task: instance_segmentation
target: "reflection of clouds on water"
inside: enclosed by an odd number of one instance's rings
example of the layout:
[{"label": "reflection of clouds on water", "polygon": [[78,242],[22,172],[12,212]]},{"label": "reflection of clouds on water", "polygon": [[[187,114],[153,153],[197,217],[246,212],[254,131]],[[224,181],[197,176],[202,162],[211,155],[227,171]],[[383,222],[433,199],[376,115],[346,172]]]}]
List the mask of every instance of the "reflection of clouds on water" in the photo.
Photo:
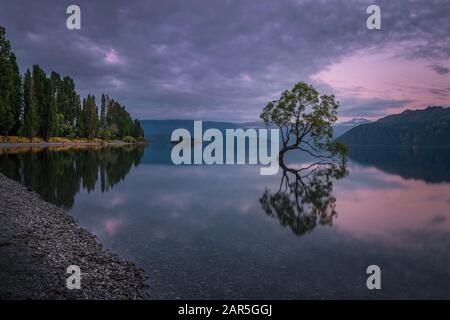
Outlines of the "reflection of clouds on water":
[{"label": "reflection of clouds on water", "polygon": [[[109,204],[110,214],[124,208],[132,208],[128,212],[130,220],[140,220],[139,215],[146,215],[152,222],[148,227],[146,232],[171,236],[169,230],[177,229],[176,225],[182,223],[185,227],[185,232],[196,230],[206,230],[213,224],[227,216],[231,219],[241,219],[240,216],[248,216],[252,221],[262,214],[258,200],[265,188],[278,189],[281,175],[266,177],[258,175],[258,166],[209,166],[201,165],[193,166],[143,165],[132,171],[128,177],[129,183],[110,192],[98,203]],[[367,167],[349,162],[350,175],[335,183],[332,194],[336,199],[336,210],[339,214],[333,223],[338,230],[359,237],[375,236],[380,239],[391,238],[392,233],[401,230],[419,230],[431,225],[432,215],[440,215],[447,219],[434,226],[450,231],[450,203],[447,198],[449,184],[428,184],[419,180],[408,180],[393,174],[387,174],[374,167]],[[92,224],[98,215],[92,215]],[[82,201],[90,202],[90,196]],[[267,223],[277,224],[269,219]]]},{"label": "reflection of clouds on water", "polygon": [[171,211],[175,211],[182,210],[188,206],[192,201],[192,200],[195,195],[195,193],[191,191],[180,191],[174,190],[170,193],[162,191],[155,190],[150,193],[152,194],[147,197],[147,201],[150,206],[155,204],[156,199],[159,206],[164,207],[169,206],[171,209]]},{"label": "reflection of clouds on water", "polygon": [[112,209],[124,204],[127,200],[125,196],[115,191],[108,192],[109,196],[107,199],[101,199],[103,200],[101,203],[102,207],[106,209]]},{"label": "reflection of clouds on water", "polygon": [[431,226],[432,225],[436,225],[444,223],[447,219],[445,216],[439,215],[434,216],[430,221]]},{"label": "reflection of clouds on water", "polygon": [[254,209],[252,205],[250,204],[242,204],[242,205],[238,207],[238,209],[239,213],[243,214],[247,214],[252,213]]},{"label": "reflection of clouds on water", "polygon": [[[397,175],[387,174],[380,171],[360,166],[354,167],[348,179],[337,183],[336,189],[337,205],[338,210],[342,213],[336,223],[338,228],[345,231],[359,236],[376,235],[381,238],[388,237],[396,232],[404,230],[420,230],[430,226],[430,221],[437,212],[441,217],[439,227],[450,232],[450,204],[443,195],[448,194],[450,188],[450,184],[429,184],[420,180],[405,179]],[[359,178],[360,176],[365,176],[364,183]],[[349,184],[356,184],[358,185],[348,188]]]},{"label": "reflection of clouds on water", "polygon": [[[336,215],[332,227],[316,228],[306,236],[298,237],[288,228],[281,227],[279,221],[266,215],[258,201],[266,188],[277,192],[283,172],[275,176],[260,176],[258,166],[178,166],[162,164],[142,164],[136,167],[122,166],[124,158],[115,158],[122,153],[107,152],[109,161],[103,161],[101,152],[97,162],[78,153],[80,174],[89,179],[89,189],[83,189],[75,183],[76,191],[72,213],[83,226],[93,231],[107,248],[130,260],[138,262],[149,274],[152,296],[166,298],[298,298],[371,297],[364,285],[366,278],[362,267],[377,262],[389,271],[382,278],[391,285],[384,288],[379,297],[442,297],[448,294],[450,251],[450,204],[448,183],[427,183],[418,176],[406,179],[395,173],[396,166],[386,173],[378,164],[348,163],[350,174],[334,183],[331,196],[336,198]],[[104,167],[105,177],[94,179],[98,173],[97,166],[80,166],[84,163],[109,164]],[[14,167],[3,158],[3,167],[13,173]],[[50,186],[64,183],[63,187],[69,187],[67,179],[56,180]],[[432,181],[437,181],[433,175],[421,175]],[[39,157],[34,161],[47,161],[48,157]],[[114,188],[107,187],[111,181],[115,181]],[[294,159],[297,164],[309,162]],[[58,154],[63,160],[69,155]],[[333,265],[333,273],[329,272],[329,265]],[[59,187],[54,190],[66,190]]]},{"label": "reflection of clouds on water", "polygon": [[340,181],[339,185],[340,185],[347,190],[353,190],[357,191],[362,188],[379,189],[404,189],[405,185],[401,183],[401,180],[395,180],[388,181],[386,178],[386,173],[374,167],[366,167],[352,163],[351,162],[348,166],[351,174],[351,178]]},{"label": "reflection of clouds on water", "polygon": [[[124,196],[125,202],[107,211],[96,209],[100,199],[108,199],[109,195],[96,192],[89,194],[83,192],[77,199],[73,212],[85,226],[90,226],[108,248],[138,262],[148,271],[151,279],[151,292],[158,297],[280,297],[367,297],[367,290],[357,290],[366,279],[355,278],[362,266],[376,261],[390,270],[385,276],[391,287],[383,290],[383,297],[392,297],[402,291],[407,296],[428,297],[431,289],[436,296],[446,290],[428,280],[437,273],[446,279],[444,261],[450,261],[449,254],[441,247],[450,244],[447,196],[431,199],[432,196],[448,194],[448,184],[429,184],[416,180],[406,180],[394,174],[387,174],[378,169],[350,163],[350,175],[336,182],[333,189],[338,215],[332,228],[317,228],[306,237],[297,237],[287,228],[280,227],[278,220],[265,216],[258,201],[265,188],[278,189],[281,175],[261,177],[257,166],[195,166],[143,165],[133,169],[122,184],[118,184],[114,191]],[[330,264],[340,276],[336,278],[326,273]],[[106,222],[113,232],[109,234],[104,229]],[[407,265],[411,270],[407,276],[403,272]]]},{"label": "reflection of clouds on water", "polygon": [[100,239],[112,239],[117,236],[126,231],[128,226],[129,220],[129,213],[122,209],[117,212],[111,212],[108,214],[100,215],[90,211],[85,211],[84,214],[83,219],[86,217],[95,217],[96,223],[91,224],[86,227]]},{"label": "reflection of clouds on water", "polygon": [[119,218],[109,218],[103,221],[104,229],[108,235],[109,236],[114,236],[118,230],[123,224],[123,221]]}]

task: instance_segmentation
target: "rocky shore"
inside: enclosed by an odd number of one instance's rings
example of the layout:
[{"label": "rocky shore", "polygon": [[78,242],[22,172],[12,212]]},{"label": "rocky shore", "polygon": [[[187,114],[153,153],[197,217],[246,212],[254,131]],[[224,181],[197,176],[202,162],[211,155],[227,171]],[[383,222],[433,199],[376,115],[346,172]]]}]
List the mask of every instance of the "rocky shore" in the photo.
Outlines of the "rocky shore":
[{"label": "rocky shore", "polygon": [[[38,195],[0,173],[0,300],[7,299],[146,299],[146,280],[143,270],[132,263],[124,260],[102,248],[93,235],[79,226],[73,218],[63,210],[42,200]],[[78,265],[81,270],[81,289],[75,289],[69,290],[66,286],[66,280],[70,275],[66,273],[68,265]]]}]

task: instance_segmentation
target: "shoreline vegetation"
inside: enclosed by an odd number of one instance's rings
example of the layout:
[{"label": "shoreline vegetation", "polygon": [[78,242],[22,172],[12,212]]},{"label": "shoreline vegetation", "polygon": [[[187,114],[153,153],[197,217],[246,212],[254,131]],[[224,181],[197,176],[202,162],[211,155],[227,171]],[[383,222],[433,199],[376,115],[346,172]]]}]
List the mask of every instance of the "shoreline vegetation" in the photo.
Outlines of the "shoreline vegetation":
[{"label": "shoreline vegetation", "polygon": [[96,97],[90,93],[83,98],[76,90],[74,80],[68,75],[61,75],[53,70],[48,76],[42,67],[36,64],[21,74],[16,57],[6,36],[5,28],[0,26],[0,143],[40,143],[44,141],[51,144],[53,139],[60,143],[84,143],[86,139],[90,143],[104,141],[122,141],[129,143],[145,140],[144,133],[139,120],[132,118],[125,106],[103,93],[101,97],[100,107],[96,104]]},{"label": "shoreline vegetation", "polygon": [[111,145],[147,145],[148,141],[143,138],[136,138],[129,136],[119,140],[107,140],[96,138],[92,139],[80,138],[76,139],[72,139],[60,137],[51,137],[46,141],[41,138],[36,137],[31,139],[26,137],[10,136],[6,137],[0,135],[0,148],[26,147],[28,146],[32,147],[37,146],[35,147],[43,146],[41,147],[62,146],[87,146],[100,145],[104,146]]},{"label": "shoreline vegetation", "polygon": [[[148,299],[147,280],[143,270],[131,262],[125,260],[103,248],[98,242],[93,234],[79,226],[75,219],[62,209],[41,199],[37,193],[31,191],[19,183],[0,174],[0,246],[0,299]],[[81,284],[81,289],[68,290],[66,286],[66,281],[69,276],[66,272],[69,265],[78,265],[82,271]]]}]

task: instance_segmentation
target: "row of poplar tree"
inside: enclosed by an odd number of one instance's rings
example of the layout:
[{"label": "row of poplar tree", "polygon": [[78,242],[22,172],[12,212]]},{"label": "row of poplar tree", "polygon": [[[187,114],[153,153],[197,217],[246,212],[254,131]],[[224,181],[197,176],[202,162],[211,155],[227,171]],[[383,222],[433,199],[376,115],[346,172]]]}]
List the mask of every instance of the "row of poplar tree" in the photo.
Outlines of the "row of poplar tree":
[{"label": "row of poplar tree", "polygon": [[52,72],[48,77],[43,69],[36,64],[21,77],[16,58],[5,35],[5,29],[0,26],[0,134],[23,136],[31,138],[40,137],[46,140],[51,137],[84,138],[120,139],[127,136],[138,138],[143,137],[144,133],[138,120],[133,120],[123,105],[103,93],[101,100],[100,114],[94,95],[89,95],[81,101],[80,96],[75,89],[75,84],[72,78],[68,76],[61,77],[58,73]]}]

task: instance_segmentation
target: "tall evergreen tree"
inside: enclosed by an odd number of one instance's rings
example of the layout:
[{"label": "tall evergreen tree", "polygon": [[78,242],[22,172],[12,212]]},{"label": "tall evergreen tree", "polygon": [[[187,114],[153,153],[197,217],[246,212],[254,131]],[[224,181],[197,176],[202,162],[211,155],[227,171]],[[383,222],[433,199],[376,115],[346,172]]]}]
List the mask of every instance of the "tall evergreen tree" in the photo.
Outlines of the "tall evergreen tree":
[{"label": "tall evergreen tree", "polygon": [[58,113],[62,114],[65,124],[73,126],[75,121],[76,113],[77,94],[75,90],[75,85],[73,79],[66,75],[62,80],[56,72],[54,77],[52,72],[52,85],[57,86],[56,91],[56,99],[57,109]]},{"label": "tall evergreen tree", "polygon": [[85,105],[86,101],[84,98],[83,101],[82,106],[81,103],[80,98],[77,94],[76,114],[76,119],[75,123],[76,135],[79,137],[84,137],[85,133],[85,126],[84,113],[82,107],[83,104],[83,108]]},{"label": "tall evergreen tree", "polygon": [[106,111],[107,99],[104,93],[103,92],[101,99],[101,106],[100,121],[99,125],[101,129],[104,129],[106,126]]},{"label": "tall evergreen tree", "polygon": [[96,105],[95,98],[95,96],[88,95],[86,102],[83,108],[84,117],[85,123],[85,137],[89,139],[91,139],[95,138],[97,133],[98,119],[98,109]]},{"label": "tall evergreen tree", "polygon": [[46,103],[47,103],[46,92],[46,86],[47,80],[45,72],[37,65],[33,65],[32,71],[32,75],[35,93],[37,109],[37,112],[39,120],[38,132],[38,136],[42,137],[46,137],[46,126],[48,115],[48,111]]},{"label": "tall evergreen tree", "polygon": [[12,70],[12,78],[13,84],[11,98],[11,106],[13,118],[13,123],[12,134],[18,135],[19,131],[22,126],[22,120],[23,100],[22,85],[22,81],[20,71],[17,63],[15,54],[11,52],[10,59]]},{"label": "tall evergreen tree", "polygon": [[24,86],[23,90],[24,98],[24,117],[23,134],[31,139],[37,135],[39,127],[39,120],[37,110],[37,104],[33,80],[30,70],[28,69],[24,77]]},{"label": "tall evergreen tree", "polygon": [[37,103],[40,122],[39,131],[39,135],[46,140],[51,137],[55,135],[57,126],[57,109],[55,95],[55,91],[52,85],[52,78],[47,78],[45,72],[37,65],[33,65],[33,77],[36,99]]},{"label": "tall evergreen tree", "polygon": [[61,78],[60,74],[54,71],[53,70],[50,76],[51,84],[52,84],[53,94],[56,100],[58,100],[58,96],[60,95],[61,87]]},{"label": "tall evergreen tree", "polygon": [[43,138],[46,140],[51,137],[56,135],[57,131],[57,110],[56,101],[53,88],[51,79],[46,79],[45,86],[45,103],[44,107],[46,110],[46,118],[44,118],[44,133]]},{"label": "tall evergreen tree", "polygon": [[60,111],[63,115],[68,124],[74,125],[76,115],[76,111],[77,103],[79,104],[79,98],[77,93],[75,89],[75,84],[72,78],[68,76],[64,76],[62,83],[62,102],[59,106],[61,107]]},{"label": "tall evergreen tree", "polygon": [[10,42],[6,38],[4,27],[0,27],[0,101],[1,99],[0,108],[0,133],[8,135],[15,125],[14,113],[12,105],[14,102],[14,72],[12,62]]},{"label": "tall evergreen tree", "polygon": [[135,119],[134,121],[133,132],[132,136],[135,138],[139,138],[144,136],[144,130],[142,128],[139,120]]},{"label": "tall evergreen tree", "polygon": [[11,127],[12,119],[12,115],[9,109],[5,103],[4,104],[3,99],[0,99],[0,134],[8,135],[8,133]]}]

